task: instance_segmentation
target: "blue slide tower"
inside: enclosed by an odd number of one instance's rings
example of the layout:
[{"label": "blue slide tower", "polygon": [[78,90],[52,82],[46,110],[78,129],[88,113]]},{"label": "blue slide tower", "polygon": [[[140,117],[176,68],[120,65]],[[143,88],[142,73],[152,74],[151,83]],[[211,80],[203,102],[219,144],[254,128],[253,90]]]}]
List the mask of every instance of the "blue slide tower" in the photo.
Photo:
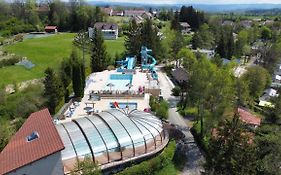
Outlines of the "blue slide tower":
[{"label": "blue slide tower", "polygon": [[[152,77],[154,80],[158,80],[158,75],[155,70],[155,66],[157,62],[155,58],[150,54],[152,54],[152,50],[147,48],[148,47],[142,46],[141,49],[141,66],[142,70],[149,70],[151,73]],[[152,60],[150,62],[150,64],[148,64],[148,60]]]}]

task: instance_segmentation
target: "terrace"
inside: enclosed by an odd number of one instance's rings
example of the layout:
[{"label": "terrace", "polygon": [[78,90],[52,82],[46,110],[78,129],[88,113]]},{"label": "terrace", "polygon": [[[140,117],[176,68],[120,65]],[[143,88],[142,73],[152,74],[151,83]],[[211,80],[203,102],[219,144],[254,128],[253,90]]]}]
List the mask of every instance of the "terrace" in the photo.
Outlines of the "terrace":
[{"label": "terrace", "polygon": [[60,114],[61,114],[59,118],[64,119],[57,122],[66,122],[82,116],[100,112],[114,107],[114,103],[119,104],[119,109],[129,109],[131,110],[136,109],[142,111],[150,107],[149,104],[149,98],[150,94],[160,94],[160,89],[157,81],[150,78],[148,74],[140,71],[140,69],[136,69],[135,74],[127,74],[121,73],[116,70],[99,72],[91,74],[86,81],[86,86],[84,92],[84,96],[80,102],[70,102]]}]

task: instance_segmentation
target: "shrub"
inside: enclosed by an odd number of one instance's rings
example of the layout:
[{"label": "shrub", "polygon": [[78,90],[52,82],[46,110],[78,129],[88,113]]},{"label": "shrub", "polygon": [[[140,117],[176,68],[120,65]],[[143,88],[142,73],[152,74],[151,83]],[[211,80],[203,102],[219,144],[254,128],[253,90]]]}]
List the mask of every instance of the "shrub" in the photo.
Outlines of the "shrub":
[{"label": "shrub", "polygon": [[160,101],[156,98],[157,97],[152,96],[150,98],[149,104],[151,108],[151,111],[154,111],[158,117],[166,119],[168,118],[168,110],[169,106],[168,102],[164,100]]},{"label": "shrub", "polygon": [[115,67],[113,65],[109,65],[108,67],[107,65],[107,70],[111,71],[109,70],[115,70]]},{"label": "shrub", "polygon": [[167,103],[164,99],[161,103],[160,101],[160,104],[156,110],[156,115],[161,118],[164,119],[162,118],[167,119],[168,117],[168,107],[169,109],[168,101]]},{"label": "shrub", "polygon": [[144,161],[139,164],[129,167],[122,171],[116,174],[119,175],[132,175],[130,174],[137,175],[149,175],[154,174],[158,172],[165,167],[171,164],[173,159],[176,147],[176,143],[174,140],[169,142],[168,146],[164,149],[162,153],[156,157],[146,161]]},{"label": "shrub", "polygon": [[19,56],[13,56],[13,57],[8,59],[4,59],[0,61],[0,69],[2,67],[15,65],[17,63],[21,60],[21,57]]},{"label": "shrub", "polygon": [[180,95],[180,91],[181,91],[180,87],[177,86],[173,88],[172,91],[172,95],[175,96],[179,96]]}]

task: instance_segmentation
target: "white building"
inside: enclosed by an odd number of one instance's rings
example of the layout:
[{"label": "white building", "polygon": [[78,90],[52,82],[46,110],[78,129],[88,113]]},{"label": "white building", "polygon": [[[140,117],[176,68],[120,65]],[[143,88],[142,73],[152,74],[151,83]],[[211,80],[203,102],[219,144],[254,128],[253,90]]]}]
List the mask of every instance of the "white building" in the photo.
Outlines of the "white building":
[{"label": "white building", "polygon": [[89,36],[89,38],[92,38],[94,33],[94,28],[98,29],[96,30],[101,30],[102,33],[105,40],[114,40],[118,39],[118,26],[117,24],[109,23],[108,23],[99,22],[95,23],[93,28],[91,27],[88,28]]}]

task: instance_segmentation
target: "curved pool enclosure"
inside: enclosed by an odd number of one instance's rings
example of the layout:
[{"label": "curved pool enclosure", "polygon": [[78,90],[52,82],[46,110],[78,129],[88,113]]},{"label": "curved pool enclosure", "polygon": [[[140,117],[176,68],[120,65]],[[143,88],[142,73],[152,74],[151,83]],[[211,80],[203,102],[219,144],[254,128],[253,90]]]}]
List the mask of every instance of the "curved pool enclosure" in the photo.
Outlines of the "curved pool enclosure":
[{"label": "curved pool enclosure", "polygon": [[164,130],[161,120],[160,120],[152,114],[140,111],[134,110],[127,114],[120,110],[116,109],[110,109],[110,110],[91,115],[86,115],[82,118],[78,118],[66,123],[62,123],[56,126],[65,148],[61,153],[65,172],[71,171],[78,160],[83,160],[85,156],[89,156],[103,168],[111,167],[119,163],[125,162],[128,160],[133,160],[144,157],[158,152],[167,144],[168,136]]}]

